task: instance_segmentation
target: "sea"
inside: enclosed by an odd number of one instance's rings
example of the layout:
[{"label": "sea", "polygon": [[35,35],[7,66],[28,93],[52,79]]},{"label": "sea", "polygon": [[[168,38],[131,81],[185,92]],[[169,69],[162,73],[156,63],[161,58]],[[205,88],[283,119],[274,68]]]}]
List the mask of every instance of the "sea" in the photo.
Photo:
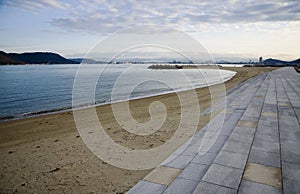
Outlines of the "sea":
[{"label": "sea", "polygon": [[[80,106],[76,103],[76,108],[88,106],[96,106],[124,100],[140,98],[196,88],[204,87],[215,84],[222,83],[232,78],[236,72],[224,70],[208,69],[189,69],[173,70],[175,69],[156,70],[147,68],[150,64],[67,64],[61,65],[8,65],[0,66],[0,121],[30,117],[43,114],[50,114],[54,112],[65,111],[75,107],[72,103],[72,98],[82,98]],[[76,91],[82,91],[82,95],[74,96],[74,84],[76,80]],[[94,93],[86,92],[85,89],[94,86]]]}]

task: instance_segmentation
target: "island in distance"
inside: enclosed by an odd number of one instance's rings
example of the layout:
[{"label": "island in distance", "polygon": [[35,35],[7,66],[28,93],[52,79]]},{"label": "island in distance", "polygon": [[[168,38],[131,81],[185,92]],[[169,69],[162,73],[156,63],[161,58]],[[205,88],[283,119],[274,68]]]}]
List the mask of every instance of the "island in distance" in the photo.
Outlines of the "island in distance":
[{"label": "island in distance", "polygon": [[[37,64],[80,64],[81,62],[89,64],[97,64],[106,63],[103,61],[97,61],[92,59],[78,58],[68,59],[56,53],[50,52],[39,52],[17,53],[7,53],[3,51],[0,51],[0,65],[14,65]],[[275,59],[271,59],[271,58],[263,61],[260,65],[267,66],[295,66],[299,64],[300,63],[300,59],[295,60],[291,61],[286,61]],[[118,64],[125,63],[148,63],[150,62],[138,61],[135,60],[131,61],[122,62],[124,61],[117,62],[113,62]],[[231,62],[223,61],[221,62],[215,62],[218,64],[234,64]],[[176,61],[166,62],[164,63],[175,64],[181,64],[181,62]],[[241,63],[233,63],[236,64],[248,64],[244,62],[239,62]],[[158,67],[152,67],[154,69]],[[152,62],[150,63],[154,63],[156,62]],[[253,64],[257,64],[259,63],[255,63]]]}]

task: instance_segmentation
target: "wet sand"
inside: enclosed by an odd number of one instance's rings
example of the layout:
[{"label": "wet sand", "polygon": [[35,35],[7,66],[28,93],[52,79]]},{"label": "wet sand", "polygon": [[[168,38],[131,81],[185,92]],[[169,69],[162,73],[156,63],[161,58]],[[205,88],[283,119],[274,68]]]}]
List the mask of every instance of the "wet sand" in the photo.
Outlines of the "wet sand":
[{"label": "wet sand", "polygon": [[[59,113],[31,118],[0,123],[0,152],[1,156],[0,160],[1,164],[0,169],[0,193],[44,193],[48,192],[53,193],[124,193],[152,170],[144,170],[136,171],[117,168],[99,159],[86,147],[78,133],[73,117],[73,112],[69,112]],[[155,101],[160,101],[165,104],[168,114],[167,119],[160,130],[148,136],[139,136],[133,135],[124,130],[116,121],[112,113],[111,106],[109,105],[100,106],[96,108],[99,118],[108,135],[117,143],[132,149],[149,149],[164,144],[167,140],[171,138],[179,124],[180,116],[180,105],[178,97],[174,94],[167,94],[135,100],[130,101],[130,109],[133,116],[138,122],[145,122],[149,120],[149,114],[148,109],[150,104]],[[253,67],[245,68],[226,67],[222,69],[237,71],[237,75],[225,83],[226,88],[229,89],[242,82],[258,74],[275,69],[276,68]],[[209,88],[201,88],[196,90],[198,95],[201,111],[203,111],[210,106],[211,102]],[[211,115],[201,116],[198,128],[204,126],[209,120]],[[222,91],[214,91],[217,93]]]}]

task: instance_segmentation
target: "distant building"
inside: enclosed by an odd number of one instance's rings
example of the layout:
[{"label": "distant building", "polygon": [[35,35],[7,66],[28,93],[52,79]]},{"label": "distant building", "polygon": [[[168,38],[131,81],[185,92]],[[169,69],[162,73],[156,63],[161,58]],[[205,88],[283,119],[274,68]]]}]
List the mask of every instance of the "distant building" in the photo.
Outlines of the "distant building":
[{"label": "distant building", "polygon": [[262,64],[263,64],[263,58],[261,57],[259,57],[259,63]]}]

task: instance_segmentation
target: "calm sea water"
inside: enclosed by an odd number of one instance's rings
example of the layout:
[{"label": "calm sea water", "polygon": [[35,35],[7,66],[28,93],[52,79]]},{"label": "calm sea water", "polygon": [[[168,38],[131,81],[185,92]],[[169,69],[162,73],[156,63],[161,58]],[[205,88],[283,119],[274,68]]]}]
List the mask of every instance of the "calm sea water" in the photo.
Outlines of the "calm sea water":
[{"label": "calm sea water", "polygon": [[[129,98],[137,98],[172,92],[172,91],[203,87],[209,85],[219,83],[229,79],[234,76],[235,72],[229,71],[205,70],[153,70],[147,69],[147,65],[143,64],[131,65],[126,65],[122,64],[118,65],[113,64],[108,66],[102,65],[87,65],[81,66],[81,79],[80,85],[82,88],[82,96],[76,96],[83,99],[82,101],[83,105],[91,104],[90,99],[84,88],[89,86],[95,81],[94,77],[98,75],[99,70],[103,71],[97,82],[94,96],[96,104],[109,103],[112,101],[111,94],[114,89],[113,101],[126,99],[130,92]],[[78,69],[81,65],[27,65],[23,66],[0,66],[0,119],[14,118],[18,118],[26,116],[67,109],[72,107],[72,93],[74,80]],[[183,80],[190,80],[188,83]],[[115,87],[115,83],[118,83]]]}]

